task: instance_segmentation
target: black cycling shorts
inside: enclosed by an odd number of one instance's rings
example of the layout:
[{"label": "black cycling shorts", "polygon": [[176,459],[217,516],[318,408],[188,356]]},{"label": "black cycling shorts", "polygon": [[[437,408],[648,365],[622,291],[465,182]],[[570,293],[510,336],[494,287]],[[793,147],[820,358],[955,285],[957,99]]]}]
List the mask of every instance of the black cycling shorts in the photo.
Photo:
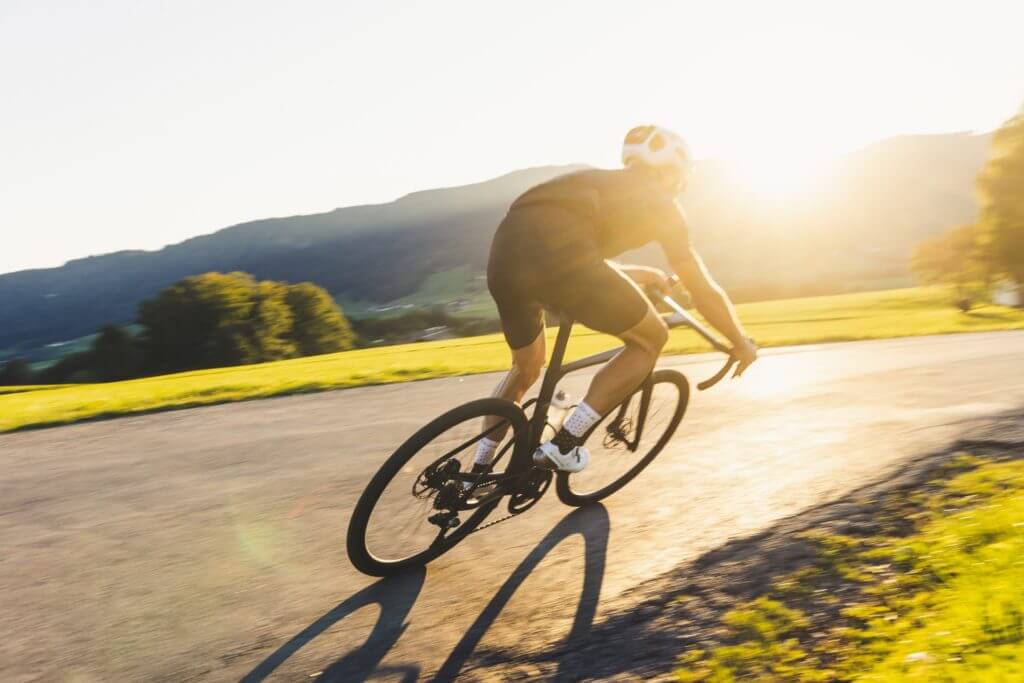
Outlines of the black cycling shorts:
[{"label": "black cycling shorts", "polygon": [[617,336],[637,325],[652,306],[636,284],[602,256],[589,226],[569,211],[553,205],[532,205],[511,210],[497,230],[491,249],[488,270],[488,287],[497,305],[505,337],[512,350],[529,346],[544,329],[543,309],[567,315],[590,329]]}]

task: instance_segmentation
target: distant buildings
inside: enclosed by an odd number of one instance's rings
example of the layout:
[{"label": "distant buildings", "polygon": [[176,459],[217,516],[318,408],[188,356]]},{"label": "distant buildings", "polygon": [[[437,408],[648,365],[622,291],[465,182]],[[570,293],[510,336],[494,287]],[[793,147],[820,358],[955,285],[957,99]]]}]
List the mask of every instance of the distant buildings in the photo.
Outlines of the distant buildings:
[{"label": "distant buildings", "polygon": [[452,339],[456,338],[456,336],[449,326],[435,326],[427,328],[416,337],[415,341],[426,341]]}]

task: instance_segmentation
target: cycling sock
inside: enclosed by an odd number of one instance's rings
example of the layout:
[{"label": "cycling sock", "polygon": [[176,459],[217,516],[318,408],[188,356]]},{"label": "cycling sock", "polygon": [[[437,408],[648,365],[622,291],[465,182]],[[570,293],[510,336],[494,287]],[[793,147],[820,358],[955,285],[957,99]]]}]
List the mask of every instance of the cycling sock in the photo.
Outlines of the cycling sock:
[{"label": "cycling sock", "polygon": [[601,415],[595,411],[584,401],[579,403],[563,424],[563,428],[576,437],[581,437],[585,435],[589,429],[601,419]]},{"label": "cycling sock", "polygon": [[476,453],[474,459],[474,465],[478,464],[485,465],[490,464],[494,457],[498,444],[498,442],[486,437],[478,442]]},{"label": "cycling sock", "polygon": [[579,446],[582,438],[590,428],[600,420],[601,416],[585,402],[581,402],[563,424],[561,428],[552,441],[559,449],[560,453],[566,453],[575,447]]}]

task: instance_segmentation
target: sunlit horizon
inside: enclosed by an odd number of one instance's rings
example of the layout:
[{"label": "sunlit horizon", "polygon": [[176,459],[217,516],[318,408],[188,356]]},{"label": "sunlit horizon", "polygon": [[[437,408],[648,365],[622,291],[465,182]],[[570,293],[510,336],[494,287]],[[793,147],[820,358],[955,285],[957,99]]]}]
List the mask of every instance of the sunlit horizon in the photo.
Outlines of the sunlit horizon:
[{"label": "sunlit horizon", "polygon": [[0,83],[13,106],[0,110],[0,141],[7,163],[0,165],[0,224],[15,235],[0,256],[0,272],[59,265],[68,259],[126,249],[155,249],[247,220],[327,211],[341,206],[385,202],[417,190],[479,182],[520,168],[575,163],[614,167],[622,133],[636,123],[658,122],[687,136],[697,157],[721,160],[750,192],[777,199],[799,196],[815,186],[822,165],[875,141],[901,135],[992,131],[1024,102],[1024,50],[1014,31],[1024,20],[1024,8],[1010,2],[975,3],[970,9],[915,2],[823,8],[822,3],[645,3],[525,2],[513,4],[382,2],[364,8],[317,1],[295,8],[267,2],[176,3],[172,6],[121,1],[93,8],[52,2],[15,2],[0,8],[0,59],[20,66]]}]

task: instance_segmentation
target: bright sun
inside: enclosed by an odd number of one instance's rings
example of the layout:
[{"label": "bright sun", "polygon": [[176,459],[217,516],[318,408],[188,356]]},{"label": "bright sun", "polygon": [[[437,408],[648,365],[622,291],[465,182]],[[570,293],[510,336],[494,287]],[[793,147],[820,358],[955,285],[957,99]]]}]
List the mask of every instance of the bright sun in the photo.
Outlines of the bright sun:
[{"label": "bright sun", "polygon": [[739,183],[749,191],[767,197],[782,197],[805,193],[813,190],[818,184],[824,171],[824,160],[819,157],[789,154],[768,153],[761,155],[728,159],[729,169]]}]

